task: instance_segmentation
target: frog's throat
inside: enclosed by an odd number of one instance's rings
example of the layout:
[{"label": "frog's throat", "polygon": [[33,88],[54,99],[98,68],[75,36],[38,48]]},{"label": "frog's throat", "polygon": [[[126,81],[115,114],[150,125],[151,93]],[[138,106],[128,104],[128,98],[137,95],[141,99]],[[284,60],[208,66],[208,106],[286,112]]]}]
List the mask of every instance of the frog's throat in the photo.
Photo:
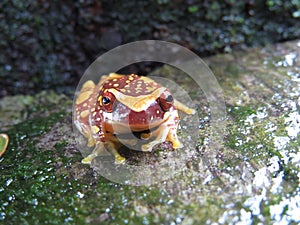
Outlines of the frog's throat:
[{"label": "frog's throat", "polygon": [[161,87],[157,89],[150,94],[149,95],[131,96],[126,95],[120,92],[115,89],[108,89],[108,91],[115,95],[116,99],[123,104],[133,111],[140,112],[144,110],[148,109],[149,106],[153,104],[156,100],[166,89],[165,87]]}]

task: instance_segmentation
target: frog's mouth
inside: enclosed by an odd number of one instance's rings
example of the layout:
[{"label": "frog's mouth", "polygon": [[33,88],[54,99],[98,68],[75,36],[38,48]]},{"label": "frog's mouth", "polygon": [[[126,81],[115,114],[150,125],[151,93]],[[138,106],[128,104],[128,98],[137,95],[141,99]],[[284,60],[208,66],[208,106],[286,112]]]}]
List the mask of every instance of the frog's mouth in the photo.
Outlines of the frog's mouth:
[{"label": "frog's mouth", "polygon": [[157,129],[157,128],[168,120],[170,116],[169,115],[166,119],[164,116],[164,119],[157,120],[147,124],[126,124],[118,122],[108,121],[105,124],[105,129],[107,133],[120,134],[125,134],[139,132],[152,131]]}]

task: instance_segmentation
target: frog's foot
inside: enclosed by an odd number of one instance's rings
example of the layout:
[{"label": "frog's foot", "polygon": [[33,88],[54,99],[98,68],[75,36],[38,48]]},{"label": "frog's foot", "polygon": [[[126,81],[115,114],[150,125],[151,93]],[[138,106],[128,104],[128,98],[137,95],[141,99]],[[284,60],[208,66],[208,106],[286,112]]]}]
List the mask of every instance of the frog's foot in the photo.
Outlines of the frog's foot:
[{"label": "frog's foot", "polygon": [[122,164],[127,160],[122,156],[120,155],[117,149],[119,149],[120,145],[121,144],[114,143],[109,144],[111,145],[110,148],[111,146],[110,150],[115,159],[115,164]]},{"label": "frog's foot", "polygon": [[92,164],[90,163],[94,160],[93,159],[97,157],[97,155],[92,153],[92,154],[89,155],[83,159],[82,160],[81,162],[84,164]]},{"label": "frog's foot", "polygon": [[178,140],[173,140],[175,141],[171,141],[173,149],[183,148],[181,147],[183,147],[183,144]]},{"label": "frog's foot", "polygon": [[173,129],[171,128],[168,134],[167,139],[167,140],[171,142],[172,144],[173,149],[175,149],[182,148],[183,146],[179,140],[176,132],[176,129]]},{"label": "frog's foot", "polygon": [[115,164],[119,164],[117,165],[122,164],[127,160],[124,158],[124,157],[119,154],[115,156]]}]

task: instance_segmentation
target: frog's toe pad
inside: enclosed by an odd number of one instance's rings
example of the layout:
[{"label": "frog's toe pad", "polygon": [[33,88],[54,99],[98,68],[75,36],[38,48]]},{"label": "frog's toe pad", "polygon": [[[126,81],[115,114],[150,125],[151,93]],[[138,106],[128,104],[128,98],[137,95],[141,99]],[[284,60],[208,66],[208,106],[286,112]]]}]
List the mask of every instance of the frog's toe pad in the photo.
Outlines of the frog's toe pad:
[{"label": "frog's toe pad", "polygon": [[119,164],[117,165],[122,164],[127,160],[125,158],[120,155],[119,155],[115,157],[115,164]]},{"label": "frog's toe pad", "polygon": [[143,152],[151,152],[152,150],[152,145],[148,144],[143,144],[141,148]]},{"label": "frog's toe pad", "polygon": [[179,141],[177,140],[172,143],[172,147],[175,149],[182,148],[183,146],[183,144]]},{"label": "frog's toe pad", "polygon": [[81,160],[83,161],[80,161],[84,164],[91,164],[91,163],[95,157],[91,155],[88,156]]}]

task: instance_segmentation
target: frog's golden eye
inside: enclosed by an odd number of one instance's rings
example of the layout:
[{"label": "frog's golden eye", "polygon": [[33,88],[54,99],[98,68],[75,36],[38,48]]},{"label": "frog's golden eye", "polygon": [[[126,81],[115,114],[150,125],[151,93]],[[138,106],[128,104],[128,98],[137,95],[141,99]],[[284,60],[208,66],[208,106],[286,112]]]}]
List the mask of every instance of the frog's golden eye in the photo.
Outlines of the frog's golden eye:
[{"label": "frog's golden eye", "polygon": [[169,110],[173,104],[174,99],[172,95],[170,94],[162,94],[159,98],[158,100],[159,104],[161,107],[163,111],[169,111]]},{"label": "frog's golden eye", "polygon": [[107,112],[112,112],[113,110],[113,106],[115,101],[115,97],[112,93],[108,92],[107,92],[103,95],[102,100],[102,109],[106,111]]}]

